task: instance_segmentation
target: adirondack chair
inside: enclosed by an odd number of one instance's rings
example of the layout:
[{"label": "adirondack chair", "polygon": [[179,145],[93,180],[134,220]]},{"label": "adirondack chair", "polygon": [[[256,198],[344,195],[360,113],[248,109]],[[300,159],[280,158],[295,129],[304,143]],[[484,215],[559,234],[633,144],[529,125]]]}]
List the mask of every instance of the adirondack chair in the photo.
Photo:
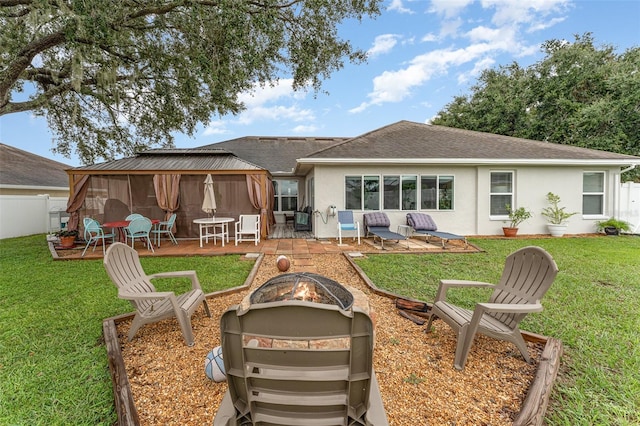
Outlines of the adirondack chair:
[{"label": "adirondack chair", "polygon": [[[202,303],[208,317],[212,317],[195,271],[181,271],[161,273],[146,275],[140,264],[138,253],[126,244],[116,242],[110,246],[104,259],[104,266],[111,280],[118,287],[118,297],[130,301],[136,312],[128,336],[130,342],[136,333],[143,325],[160,321],[167,318],[176,317],[187,345],[191,347],[194,343],[193,331],[191,325],[191,317],[195,311]],[[177,296],[171,291],[157,292],[150,279],[157,278],[175,278],[184,277],[191,279],[192,290]]]},{"label": "adirondack chair", "polygon": [[227,310],[221,318],[221,333],[223,357],[227,377],[228,389],[214,418],[214,426],[223,426],[258,424],[303,425],[389,425],[372,365],[374,334],[371,318],[360,309],[342,310],[337,305],[295,301],[252,304],[246,308],[235,306]]},{"label": "adirondack chair", "polygon": [[[441,280],[426,328],[427,333],[435,316],[440,318],[458,333],[454,365],[457,370],[463,370],[476,333],[480,333],[501,340],[512,342],[518,349],[527,362],[531,361],[523,338],[519,329],[519,323],[529,313],[543,311],[540,301],[553,282],[558,272],[557,265],[549,253],[539,247],[530,246],[518,250],[508,256],[501,278],[497,285],[475,281],[457,280]],[[473,311],[461,308],[446,301],[446,292],[453,287],[494,287],[493,292],[487,303],[478,303]]]}]

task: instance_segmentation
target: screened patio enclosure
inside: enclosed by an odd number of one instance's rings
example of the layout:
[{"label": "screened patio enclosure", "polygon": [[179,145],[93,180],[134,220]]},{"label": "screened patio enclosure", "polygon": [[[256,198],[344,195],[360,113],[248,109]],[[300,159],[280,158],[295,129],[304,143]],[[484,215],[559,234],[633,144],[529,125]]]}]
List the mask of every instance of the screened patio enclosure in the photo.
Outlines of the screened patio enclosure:
[{"label": "screened patio enclosure", "polygon": [[[224,150],[201,149],[171,150],[162,149],[146,151],[133,157],[68,170],[72,192],[67,209],[71,216],[69,224],[70,229],[82,228],[83,218],[90,217],[101,223],[122,220],[131,213],[139,213],[151,219],[165,220],[173,213],[177,214],[174,235],[179,238],[198,238],[198,227],[192,220],[210,216],[202,210],[204,195],[204,181],[209,173],[212,177],[217,206],[215,216],[237,218],[242,214],[260,214],[262,219],[262,233],[265,238],[273,221],[273,184],[269,172],[255,165],[245,161]],[[233,237],[232,225],[229,229]]]}]

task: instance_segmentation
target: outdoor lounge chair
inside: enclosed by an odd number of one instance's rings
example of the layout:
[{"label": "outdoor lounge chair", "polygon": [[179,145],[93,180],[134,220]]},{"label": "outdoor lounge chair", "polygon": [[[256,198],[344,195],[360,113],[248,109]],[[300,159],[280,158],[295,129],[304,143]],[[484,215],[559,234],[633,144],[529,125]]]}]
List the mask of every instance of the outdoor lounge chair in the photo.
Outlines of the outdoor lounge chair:
[{"label": "outdoor lounge chair", "polygon": [[341,310],[339,306],[294,300],[285,302],[269,302],[249,305],[245,310],[241,306],[233,306],[224,313],[221,319],[221,341],[228,388],[215,416],[213,424],[219,426],[266,424],[289,425],[388,425],[387,419],[373,367],[374,332],[371,318],[359,308]]},{"label": "outdoor lounge chair", "polygon": [[[457,280],[441,280],[426,329],[428,333],[434,316],[440,318],[458,333],[454,364],[455,368],[460,370],[464,368],[468,354],[476,334],[480,333],[501,340],[512,342],[519,350],[526,361],[531,362],[527,348],[518,326],[521,320],[530,312],[539,312],[543,310],[540,300],[550,287],[558,271],[556,264],[550,255],[541,248],[532,246],[520,249],[508,256],[501,278],[497,285],[475,281]],[[478,303],[474,310],[465,310],[446,301],[447,290],[453,287],[490,287],[495,288],[487,303]]]},{"label": "outdoor lounge chair", "polygon": [[465,248],[468,246],[467,237],[447,232],[438,231],[435,223],[430,215],[423,213],[407,213],[406,217],[407,225],[412,228],[414,233],[418,234],[425,235],[426,241],[429,242],[429,236],[440,238],[442,246],[443,250],[447,241],[452,240],[461,240],[465,242]]},{"label": "outdoor lounge chair", "polygon": [[371,213],[364,213],[363,218],[364,224],[366,231],[365,237],[369,236],[370,234],[374,236],[374,243],[377,236],[380,239],[382,248],[384,248],[384,241],[387,240],[396,240],[394,241],[406,240],[406,236],[396,232],[390,231],[390,221],[385,212],[373,212]]},{"label": "outdoor lounge chair", "polygon": [[338,211],[338,224],[339,244],[342,244],[342,231],[355,231],[357,236],[358,241],[358,245],[360,245],[360,226],[359,222],[355,221],[353,215],[353,211],[347,210],[349,211]]},{"label": "outdoor lounge chair", "polygon": [[[146,275],[140,264],[138,253],[127,245],[117,242],[110,246],[104,259],[104,266],[111,280],[118,287],[118,297],[130,301],[136,312],[128,336],[130,342],[139,328],[146,324],[157,322],[170,317],[176,317],[187,345],[192,347],[194,340],[191,324],[191,317],[195,311],[202,303],[208,317],[212,317],[195,271],[181,271],[161,273]],[[185,277],[191,280],[192,290],[177,296],[171,291],[157,292],[150,279],[157,278],[176,278]]]}]

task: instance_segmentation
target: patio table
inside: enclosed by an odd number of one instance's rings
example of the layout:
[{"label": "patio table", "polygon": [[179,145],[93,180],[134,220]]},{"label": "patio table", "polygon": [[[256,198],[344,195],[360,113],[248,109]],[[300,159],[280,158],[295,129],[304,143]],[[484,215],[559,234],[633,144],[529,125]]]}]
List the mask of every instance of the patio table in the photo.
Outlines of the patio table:
[{"label": "patio table", "polygon": [[[211,217],[207,218],[202,218],[194,219],[192,222],[199,225],[199,231],[200,247],[203,247],[203,239],[207,244],[209,238],[213,237],[215,245],[216,242],[216,238],[220,236],[223,248],[225,244],[225,238],[227,243],[229,242],[229,231],[228,227],[230,223],[235,221],[235,218],[231,217]],[[220,229],[218,232],[218,226]]]},{"label": "patio table", "polygon": [[[118,221],[115,221],[103,223],[102,226],[108,228],[112,228],[118,237],[118,241],[126,243],[126,233],[124,229],[129,225],[131,221],[127,220],[122,220]],[[152,225],[156,225],[160,223],[160,219],[151,219]]]}]

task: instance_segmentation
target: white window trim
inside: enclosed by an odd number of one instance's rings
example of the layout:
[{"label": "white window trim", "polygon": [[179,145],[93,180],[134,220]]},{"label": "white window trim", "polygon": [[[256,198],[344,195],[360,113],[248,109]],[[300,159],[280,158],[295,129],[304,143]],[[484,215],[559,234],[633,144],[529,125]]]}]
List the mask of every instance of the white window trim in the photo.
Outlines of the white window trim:
[{"label": "white window trim", "polygon": [[[509,221],[509,215],[491,215],[491,197],[494,195],[500,195],[511,194],[512,204],[515,204],[515,198],[516,175],[515,170],[491,170],[489,173],[489,221]],[[512,175],[511,184],[511,193],[495,193],[491,191],[491,175],[494,173],[509,173]],[[515,205],[512,205],[512,208],[517,208]]]},{"label": "white window trim", "polygon": [[582,218],[586,220],[591,220],[598,219],[596,220],[604,219],[608,218],[606,201],[607,199],[607,184],[606,179],[607,175],[605,171],[597,170],[584,170],[582,174],[583,178],[583,186],[584,184],[584,174],[589,173],[595,174],[597,173],[602,175],[603,188],[602,192],[588,192],[582,191],[582,201],[585,194],[596,195],[602,195],[602,204],[603,212],[599,214],[582,214]]}]

